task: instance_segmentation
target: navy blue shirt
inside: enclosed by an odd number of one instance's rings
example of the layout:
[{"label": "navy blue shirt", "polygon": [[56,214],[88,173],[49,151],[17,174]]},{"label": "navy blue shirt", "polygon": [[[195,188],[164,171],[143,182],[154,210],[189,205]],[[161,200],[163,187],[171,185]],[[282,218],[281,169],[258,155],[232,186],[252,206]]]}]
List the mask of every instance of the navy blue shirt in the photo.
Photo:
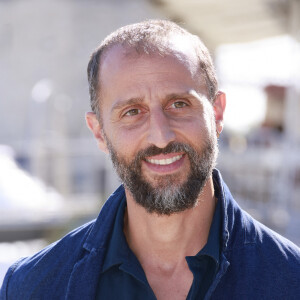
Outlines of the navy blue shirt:
[{"label": "navy blue shirt", "polygon": [[[139,299],[148,300],[152,300],[156,298],[148,282],[145,274],[140,263],[128,245],[123,230],[123,226],[124,214],[126,206],[126,201],[123,201],[118,209],[116,218],[111,237],[98,284],[96,299],[127,300]],[[187,299],[203,299],[217,272],[219,265],[221,213],[221,205],[219,200],[217,203],[207,242],[203,248],[197,255],[186,257],[188,265],[194,277]]]}]

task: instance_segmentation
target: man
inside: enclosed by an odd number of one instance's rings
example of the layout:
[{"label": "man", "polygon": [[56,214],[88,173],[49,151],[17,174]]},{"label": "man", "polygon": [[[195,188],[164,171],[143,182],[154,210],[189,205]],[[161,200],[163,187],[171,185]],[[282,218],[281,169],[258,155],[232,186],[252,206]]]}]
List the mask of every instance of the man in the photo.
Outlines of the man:
[{"label": "man", "polygon": [[300,299],[300,251],[295,245],[254,220],[237,205],[217,170],[213,170],[217,156],[217,139],[223,128],[223,118],[226,102],[224,93],[218,91],[215,73],[208,51],[200,40],[172,22],[153,20],[124,27],[113,33],[105,39],[92,55],[88,67],[92,112],[86,115],[87,124],[93,133],[101,150],[109,154],[116,170],[123,183],[107,201],[96,220],[77,229],[32,257],[20,260],[9,269],[1,290],[1,299]]}]

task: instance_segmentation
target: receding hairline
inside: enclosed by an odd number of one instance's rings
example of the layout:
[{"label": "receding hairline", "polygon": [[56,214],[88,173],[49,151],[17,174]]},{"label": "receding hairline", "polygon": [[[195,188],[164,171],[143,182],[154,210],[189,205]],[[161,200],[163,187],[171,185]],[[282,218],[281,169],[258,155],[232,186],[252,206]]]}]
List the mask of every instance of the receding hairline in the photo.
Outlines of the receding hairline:
[{"label": "receding hairline", "polygon": [[[126,41],[122,43],[117,41],[114,43],[109,44],[109,46],[103,49],[103,51],[99,59],[98,82],[99,86],[102,86],[101,77],[103,67],[103,63],[113,50],[120,49],[124,59],[154,58],[159,58],[172,57],[181,61],[189,65],[190,70],[194,67],[193,75],[199,76],[199,82],[202,87],[206,89],[206,84],[204,76],[200,69],[196,52],[194,41],[185,35],[181,35],[185,39],[190,42],[190,47],[184,46],[186,47],[178,47],[178,43],[177,45],[172,38],[180,36],[181,33],[175,33],[171,32],[170,35],[170,39],[161,40],[163,41],[159,45],[156,43],[147,49],[149,51],[139,51],[139,49],[128,43]],[[101,89],[99,95],[99,101],[101,96]],[[98,104],[101,105],[101,100]],[[206,91],[208,96],[208,91]]]},{"label": "receding hairline", "polygon": [[[209,97],[204,76],[199,70],[198,59],[194,50],[187,53],[173,47],[172,48],[170,43],[169,45],[163,53],[158,53],[153,48],[153,51],[147,53],[141,52],[137,52],[136,49],[125,44],[116,43],[105,49],[101,56],[99,64],[101,67],[98,71],[98,82],[99,86],[103,86],[103,83],[101,79],[104,71],[106,60],[109,56],[114,50],[120,50],[120,55],[125,59],[130,59],[134,60],[142,58],[151,59],[163,59],[169,57],[174,58],[179,61],[187,67],[191,73],[194,78],[198,76],[199,87],[202,91],[201,92],[202,95],[204,89],[206,96]],[[101,89],[99,94],[99,98],[101,98]],[[100,108],[101,102],[100,100],[99,105]]]},{"label": "receding hairline", "polygon": [[204,78],[209,101],[213,102],[218,89],[217,86],[217,81],[213,64],[208,50],[199,37],[194,35],[178,25],[170,21],[162,20],[151,20],[125,26],[118,29],[107,36],[95,50],[91,56],[88,68],[88,78],[90,86],[91,104],[93,111],[97,113],[100,119],[101,93],[101,83],[100,79],[101,69],[101,63],[109,53],[114,46],[119,45],[123,47],[130,55],[141,56],[145,55],[154,56],[165,56],[174,54],[174,50],[170,43],[171,37],[182,37],[188,41],[196,56],[200,78]]}]

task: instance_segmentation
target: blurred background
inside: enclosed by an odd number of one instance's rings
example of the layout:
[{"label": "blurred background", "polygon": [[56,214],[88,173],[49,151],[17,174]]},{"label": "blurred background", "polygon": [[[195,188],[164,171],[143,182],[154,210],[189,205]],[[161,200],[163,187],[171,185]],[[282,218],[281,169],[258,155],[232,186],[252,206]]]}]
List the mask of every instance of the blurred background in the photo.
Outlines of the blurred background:
[{"label": "blurred background", "polygon": [[105,199],[120,184],[107,157],[99,151],[91,134],[86,127],[84,118],[85,112],[90,110],[86,69],[90,53],[107,34],[123,25],[151,18],[167,18],[176,22],[199,36],[209,48],[216,66],[221,89],[227,94],[227,111],[225,117],[225,129],[220,138],[220,152],[218,167],[236,199],[242,207],[259,220],[287,237],[300,246],[300,31],[300,0],[109,0],[0,0],[0,284],[8,266],[20,257],[32,254],[77,226],[96,217]]}]

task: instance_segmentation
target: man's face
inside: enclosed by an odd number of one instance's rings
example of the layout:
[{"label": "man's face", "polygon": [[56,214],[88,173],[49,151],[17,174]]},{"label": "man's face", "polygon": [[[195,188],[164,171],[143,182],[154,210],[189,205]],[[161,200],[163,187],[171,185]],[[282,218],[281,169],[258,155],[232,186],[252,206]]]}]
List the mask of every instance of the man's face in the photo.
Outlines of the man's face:
[{"label": "man's face", "polygon": [[103,59],[100,74],[102,131],[103,141],[110,154],[115,167],[126,188],[137,202],[150,212],[155,212],[159,214],[169,214],[182,211],[197,204],[197,198],[210,175],[217,155],[217,148],[213,107],[206,97],[202,79],[195,72],[197,62],[186,53],[178,53],[164,57],[148,56],[124,55],[124,49],[119,46],[114,46]]}]

